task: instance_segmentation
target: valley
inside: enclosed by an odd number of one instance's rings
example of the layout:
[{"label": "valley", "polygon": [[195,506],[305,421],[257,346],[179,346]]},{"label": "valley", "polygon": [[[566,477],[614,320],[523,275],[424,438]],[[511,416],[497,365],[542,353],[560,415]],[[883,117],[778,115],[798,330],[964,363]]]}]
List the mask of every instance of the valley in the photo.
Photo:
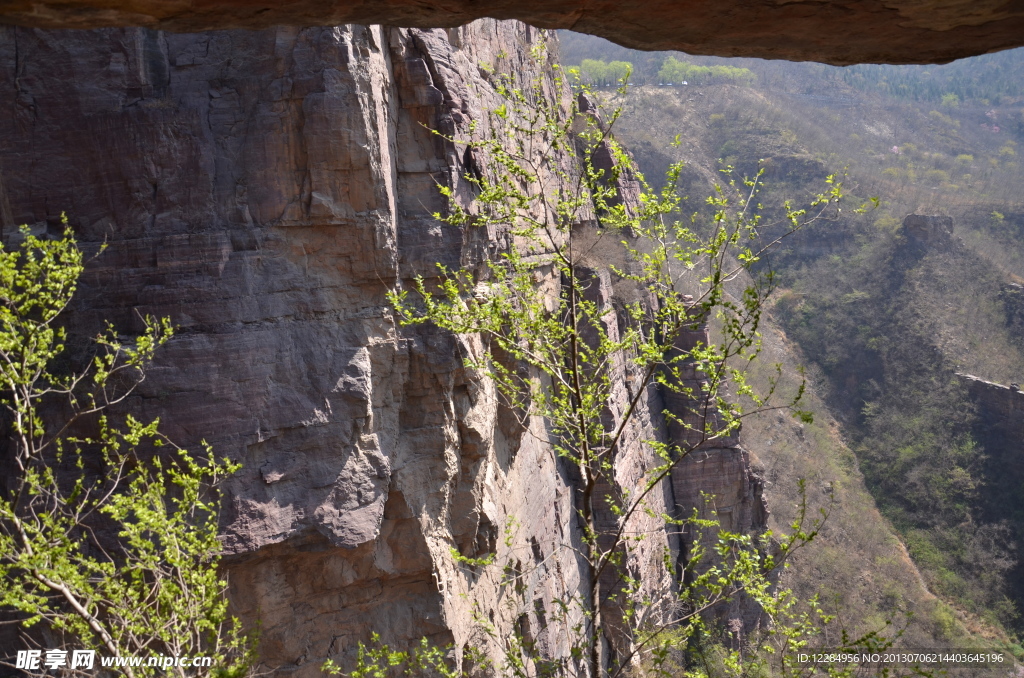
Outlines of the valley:
[{"label": "valley", "polygon": [[[819,581],[849,618],[875,622],[907,609],[915,613],[906,634],[922,641],[983,636],[1016,649],[1022,622],[1022,443],[1019,436],[992,433],[993,406],[962,373],[1007,386],[1024,375],[1024,343],[1015,311],[1024,244],[1019,143],[1024,143],[1024,91],[1015,85],[1024,69],[1024,52],[1011,51],[939,66],[857,66],[842,68],[813,64],[633,52],[596,38],[562,32],[562,63],[631,62],[634,70],[627,88],[598,87],[606,106],[623,110],[615,132],[650,181],[657,183],[671,162],[686,161],[681,180],[692,200],[684,211],[707,214],[703,199],[731,166],[734,176],[752,176],[762,169],[762,202],[807,201],[828,174],[838,174],[847,190],[847,208],[835,222],[791,235],[759,264],[777,286],[765,343],[765,363],[780,362],[796,382],[800,365],[806,366],[816,420],[808,429],[783,420],[752,420],[744,429],[744,441],[768,469],[785,466],[784,482],[766,491],[781,528],[789,519],[796,478],[805,477],[813,493],[850,493],[859,500],[836,499],[818,553],[804,554],[814,565],[792,576],[810,590]],[[673,70],[691,74],[687,84],[665,82]],[[782,231],[768,223],[760,233],[768,241]],[[879,203],[861,215],[854,210],[875,196]],[[729,75],[724,66],[746,72]],[[704,68],[704,82],[692,82]]]}]

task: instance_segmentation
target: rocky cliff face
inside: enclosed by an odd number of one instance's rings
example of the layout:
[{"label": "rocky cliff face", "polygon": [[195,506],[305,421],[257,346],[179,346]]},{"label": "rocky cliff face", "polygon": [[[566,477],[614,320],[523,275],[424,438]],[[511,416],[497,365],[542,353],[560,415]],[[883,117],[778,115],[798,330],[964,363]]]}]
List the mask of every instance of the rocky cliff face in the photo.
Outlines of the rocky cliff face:
[{"label": "rocky cliff face", "polygon": [[958,374],[977,409],[977,417],[973,432],[974,439],[984,447],[983,474],[978,502],[984,520],[1001,526],[1004,548],[1011,554],[1014,564],[1006,576],[1008,595],[1019,603],[1024,602],[1024,395],[1018,383],[1006,385],[985,380],[969,374]]},{"label": "rocky cliff face", "polygon": [[[277,675],[313,676],[328,656],[347,662],[374,630],[388,643],[405,646],[424,637],[437,644],[489,646],[473,616],[486,617],[502,635],[516,627],[553,658],[566,655],[565,639],[546,634],[554,600],[576,592],[587,568],[565,544],[578,543],[573,474],[553,453],[544,426],[502,406],[491,383],[462,365],[476,339],[397,327],[384,294],[416,274],[432,275],[436,263],[473,267],[511,243],[501,229],[454,229],[430,217],[443,207],[435,184],[453,186],[460,201],[471,199],[462,176],[477,158],[430,131],[466,136],[498,102],[485,63],[524,81],[540,77],[552,101],[564,96],[544,66],[529,60],[529,47],[546,36],[523,24],[487,20],[449,31],[348,26],[177,35],[136,28],[64,33],[4,28],[0,37],[0,139],[0,217],[6,239],[24,222],[37,232],[57,231],[62,210],[87,248],[110,247],[87,268],[71,324],[80,335],[93,334],[107,318],[126,333],[138,331],[140,315],[170,316],[179,328],[131,405],[144,418],[160,417],[167,434],[187,447],[204,439],[245,468],[227,483],[223,530],[233,605],[247,621],[260,621],[262,662]],[[689,513],[698,489],[717,495],[734,531],[764,526],[764,505],[744,452],[732,441],[679,467],[652,500],[654,510]],[[652,388],[617,466],[616,482],[631,488],[654,461],[642,440],[671,435],[657,414],[663,406]],[[652,572],[664,549],[682,548],[664,525],[639,525],[654,536],[635,555],[640,572]],[[451,549],[473,559],[494,552],[519,573],[517,586],[455,560]],[[621,368],[609,416],[620,416],[631,382]],[[602,278],[595,290],[612,309],[615,282]],[[648,581],[651,591],[672,587],[672,581]]]},{"label": "rocky cliff face", "polygon": [[903,232],[910,243],[922,249],[949,244],[953,238],[953,221],[951,217],[938,215],[926,215],[910,214],[904,218],[902,224]]}]

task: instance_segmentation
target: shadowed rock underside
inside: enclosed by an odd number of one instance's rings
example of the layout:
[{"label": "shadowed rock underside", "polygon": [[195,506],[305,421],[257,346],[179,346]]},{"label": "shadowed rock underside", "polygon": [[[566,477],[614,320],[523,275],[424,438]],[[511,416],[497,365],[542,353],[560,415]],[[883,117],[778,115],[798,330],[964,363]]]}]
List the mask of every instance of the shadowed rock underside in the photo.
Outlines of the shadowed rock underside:
[{"label": "shadowed rock underside", "polygon": [[818,61],[841,65],[864,62],[933,63],[1024,45],[1024,4],[1002,0],[733,0],[709,3],[705,0],[498,0],[494,1],[342,0],[173,0],[7,0],[0,4],[0,23],[40,28],[91,28],[121,26],[142,26],[181,32],[231,28],[262,29],[277,25],[305,26],[356,23],[416,27],[457,27],[479,18],[516,19],[544,28],[563,28],[594,34],[633,48],[653,50],[680,50],[688,53]]}]

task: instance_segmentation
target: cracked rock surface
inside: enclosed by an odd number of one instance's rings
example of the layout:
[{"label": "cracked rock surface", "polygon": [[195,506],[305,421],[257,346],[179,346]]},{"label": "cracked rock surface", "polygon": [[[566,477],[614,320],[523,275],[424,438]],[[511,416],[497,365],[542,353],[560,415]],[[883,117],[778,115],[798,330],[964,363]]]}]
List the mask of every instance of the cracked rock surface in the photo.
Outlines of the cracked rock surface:
[{"label": "cracked rock surface", "polygon": [[[108,320],[125,333],[139,332],[141,315],[169,316],[178,327],[130,405],[138,417],[160,417],[166,435],[195,451],[202,439],[244,467],[224,485],[223,540],[235,611],[249,622],[260,621],[261,661],[273,675],[317,676],[325,658],[348,662],[373,630],[396,647],[427,637],[432,643],[486,646],[473,615],[484,615],[501,633],[526,628],[545,655],[559,658],[568,652],[564,639],[545,630],[556,600],[576,593],[587,568],[566,544],[579,543],[572,470],[554,455],[543,424],[504,407],[490,382],[464,366],[464,356],[481,349],[476,338],[396,326],[384,294],[401,281],[435,272],[436,263],[473,268],[512,242],[502,228],[458,230],[430,216],[443,208],[436,184],[452,185],[457,201],[471,199],[464,173],[485,160],[434,134],[467,135],[500,103],[483,64],[496,64],[523,83],[538,76],[552,102],[565,101],[550,72],[530,61],[528,47],[544,35],[521,23],[486,20],[453,30],[346,26],[175,34],[140,27],[61,32],[5,27],[0,36],[0,218],[6,240],[23,224],[56,235],[64,210],[87,252],[109,247],[88,265],[70,319],[73,334],[90,337]],[[734,531],[762,528],[765,516],[759,481],[734,439],[693,459],[689,482],[683,466],[652,495],[652,516],[692,511],[698,487],[731,511]],[[631,488],[656,461],[642,441],[672,435],[661,419],[662,399],[653,387],[639,399],[643,414],[626,434],[614,481]],[[680,551],[672,533],[646,513],[636,527],[651,534],[631,562],[652,595],[674,584],[655,577],[664,548]],[[499,567],[478,572],[453,558],[452,549],[471,559],[495,553],[519,582],[509,588]],[[618,365],[608,417],[619,417],[631,396],[629,375]],[[614,283],[604,271],[593,288],[614,325]],[[557,294],[557,275],[540,279]],[[686,403],[671,404],[685,417]]]}]

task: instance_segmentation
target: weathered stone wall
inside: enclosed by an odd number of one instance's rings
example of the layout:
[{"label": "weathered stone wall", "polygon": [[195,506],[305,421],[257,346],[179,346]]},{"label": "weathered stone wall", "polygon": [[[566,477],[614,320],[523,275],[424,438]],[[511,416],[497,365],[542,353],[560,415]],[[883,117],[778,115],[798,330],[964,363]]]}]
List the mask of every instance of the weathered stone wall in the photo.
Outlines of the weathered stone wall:
[{"label": "weathered stone wall", "polygon": [[976,419],[972,434],[984,455],[981,460],[978,503],[983,522],[1004,529],[1004,547],[1014,562],[1006,576],[1006,586],[1009,597],[1016,602],[1024,601],[1024,492],[1024,395],[1018,383],[1007,385],[991,382],[969,374],[958,374],[976,408]]},{"label": "weathered stone wall", "polygon": [[1024,485],[1024,392],[1017,383],[1006,385],[988,381],[969,374],[959,374],[960,379],[966,386],[972,402],[977,406],[974,436],[976,441],[983,445],[985,453],[985,495],[982,502],[993,520],[1004,518],[1016,526],[1022,525],[1024,502],[1020,500],[1021,489]]},{"label": "weathered stone wall", "polygon": [[979,416],[984,422],[991,436],[1009,441],[1017,441],[1024,446],[1024,392],[1017,383],[1006,385],[988,381],[969,374],[957,374],[967,387],[972,399],[979,407]]},{"label": "weathered stone wall", "polygon": [[[476,339],[396,326],[384,294],[418,274],[432,275],[436,263],[473,268],[511,243],[503,229],[460,229],[436,222],[430,215],[443,207],[435,184],[454,186],[458,200],[469,201],[465,148],[432,134],[466,135],[499,102],[483,62],[519,79],[541,78],[552,102],[566,95],[527,52],[543,34],[522,24],[487,20],[450,31],[347,26],[175,35],[138,28],[59,32],[5,28],[0,35],[0,155],[0,217],[6,239],[24,222],[38,232],[57,232],[63,210],[87,250],[110,246],[88,266],[73,310],[72,330],[87,337],[107,318],[126,333],[139,330],[141,315],[170,316],[179,328],[131,404],[139,416],[160,417],[167,435],[189,447],[204,439],[244,468],[227,482],[223,532],[233,605],[246,620],[259,622],[264,668],[281,675],[313,676],[327,657],[351,661],[358,643],[377,630],[385,642],[405,646],[426,635],[432,642],[497,648],[473,617],[487,618],[502,635],[517,627],[552,658],[567,654],[566,641],[545,629],[556,599],[574,596],[588,570],[568,544],[579,545],[572,469],[553,454],[543,422],[526,420],[502,405],[491,383],[464,367],[464,356],[481,349]],[[667,435],[653,387],[640,400],[644,414],[628,432],[615,472],[618,485],[633,488],[654,460],[642,441]],[[677,549],[673,536],[645,514],[636,526],[650,536],[633,557],[640,572],[656,572],[665,548]],[[708,490],[724,497],[751,495],[744,456],[730,447],[730,463]],[[620,417],[634,382],[619,364],[608,417]],[[493,553],[519,575],[457,563],[451,548],[471,558]],[[673,510],[673,479],[650,496],[655,515]],[[595,289],[614,317],[615,282],[603,278]],[[669,591],[673,581],[650,578],[650,591]]]}]

